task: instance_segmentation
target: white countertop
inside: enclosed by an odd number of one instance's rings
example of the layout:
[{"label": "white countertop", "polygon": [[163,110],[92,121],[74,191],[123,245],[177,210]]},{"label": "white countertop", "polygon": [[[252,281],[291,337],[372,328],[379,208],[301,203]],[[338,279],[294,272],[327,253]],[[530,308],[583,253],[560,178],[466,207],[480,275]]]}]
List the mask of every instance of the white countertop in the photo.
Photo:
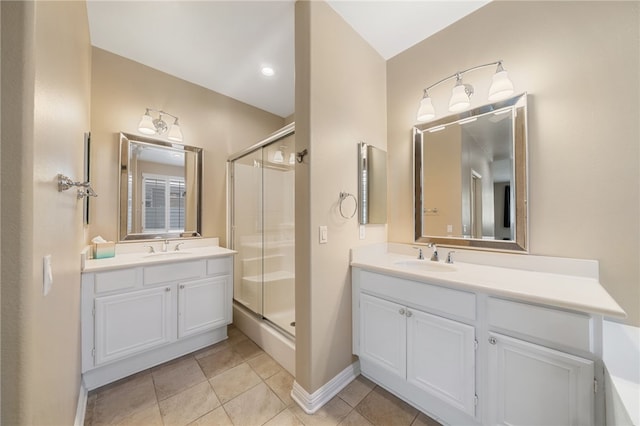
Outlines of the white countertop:
[{"label": "white countertop", "polygon": [[202,245],[207,242],[204,239],[199,241],[191,240],[171,240],[171,247],[179,242],[184,242],[179,251],[169,248],[167,252],[160,251],[161,242],[152,242],[156,249],[156,253],[149,253],[147,247],[150,242],[134,243],[124,243],[125,248],[118,248],[121,244],[116,245],[116,257],[97,259],[87,259],[81,258],[82,268],[82,273],[88,273],[122,268],[127,267],[142,266],[175,262],[232,255],[236,253],[235,251],[215,245]]},{"label": "white countertop", "polygon": [[[351,266],[367,270],[428,283],[516,299],[524,301],[618,318],[626,318],[626,313],[602,286],[594,275],[592,261],[566,259],[567,268],[572,274],[557,273],[562,269],[562,259],[525,255],[495,253],[498,266],[457,261],[452,265],[456,270],[443,272],[422,270],[397,264],[397,262],[416,259],[416,254],[410,255],[411,247],[397,250],[401,245],[390,244],[354,249],[352,253]],[[519,266],[524,262],[531,263],[527,269],[508,267],[509,256],[516,256],[513,263]],[[425,252],[425,262],[429,262],[430,249],[422,247]],[[483,253],[483,263],[493,255]],[[446,250],[441,250],[440,259],[446,259]],[[456,257],[464,260],[465,254],[456,253]],[[577,272],[581,267],[587,271],[583,273]],[[523,256],[533,258],[524,260]],[[388,248],[396,248],[389,252]],[[472,253],[468,258],[473,259]]]}]

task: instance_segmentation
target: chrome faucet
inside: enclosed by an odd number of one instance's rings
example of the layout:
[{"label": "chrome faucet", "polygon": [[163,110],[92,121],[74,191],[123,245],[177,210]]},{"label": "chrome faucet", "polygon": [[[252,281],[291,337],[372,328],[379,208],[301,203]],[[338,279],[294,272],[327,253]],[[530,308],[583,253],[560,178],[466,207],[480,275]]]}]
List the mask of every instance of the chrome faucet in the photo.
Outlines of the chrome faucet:
[{"label": "chrome faucet", "polygon": [[165,239],[162,244],[162,252],[167,252],[169,243],[169,240],[167,239]]},{"label": "chrome faucet", "polygon": [[184,244],[184,242],[179,242],[181,243],[177,243],[174,249],[174,251],[180,251],[180,246]]},{"label": "chrome faucet", "polygon": [[433,261],[439,261],[438,253],[437,249],[437,245],[434,243],[430,243],[429,242],[428,247],[433,248],[433,252],[431,257],[430,260]]},{"label": "chrome faucet", "polygon": [[153,246],[149,245],[145,245],[144,247],[149,249],[149,253],[155,253],[155,250]]}]

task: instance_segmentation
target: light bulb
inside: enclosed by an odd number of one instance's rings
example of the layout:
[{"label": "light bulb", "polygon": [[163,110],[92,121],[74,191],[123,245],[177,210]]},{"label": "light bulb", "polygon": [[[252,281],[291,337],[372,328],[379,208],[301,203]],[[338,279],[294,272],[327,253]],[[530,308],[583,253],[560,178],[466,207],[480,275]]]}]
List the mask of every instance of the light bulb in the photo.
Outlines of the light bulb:
[{"label": "light bulb", "polygon": [[146,112],[143,116],[141,120],[138,125],[138,131],[144,134],[151,135],[156,134],[156,128],[153,122],[153,118],[150,116],[148,108]]},{"label": "light bulb", "polygon": [[508,77],[507,72],[503,68],[501,62],[492,78],[492,83],[489,90],[488,100],[495,101],[503,99],[508,97],[513,94],[514,90],[513,84]]},{"label": "light bulb", "polygon": [[466,88],[459,79],[458,82],[454,87],[452,91],[452,95],[449,104],[449,111],[453,112],[457,112],[462,111],[466,109],[470,106],[470,99]]},{"label": "light bulb", "polygon": [[417,114],[417,121],[421,121],[420,122],[429,120],[435,117],[435,110],[431,99],[425,89],[424,95],[420,102],[419,108]]},{"label": "light bulb", "polygon": [[180,128],[178,123],[178,119],[176,118],[172,126],[171,126],[167,135],[167,138],[172,141],[178,142],[182,142],[183,140],[183,135]]}]

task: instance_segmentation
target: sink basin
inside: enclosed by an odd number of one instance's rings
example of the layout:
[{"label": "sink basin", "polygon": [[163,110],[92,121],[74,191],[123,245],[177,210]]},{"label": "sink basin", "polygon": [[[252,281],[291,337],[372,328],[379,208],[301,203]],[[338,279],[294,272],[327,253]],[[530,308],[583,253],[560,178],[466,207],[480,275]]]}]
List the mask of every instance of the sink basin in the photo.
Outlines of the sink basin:
[{"label": "sink basin", "polygon": [[452,272],[456,271],[455,266],[449,264],[434,262],[427,260],[409,259],[411,260],[403,260],[394,262],[395,265],[409,269],[430,272]]},{"label": "sink basin", "polygon": [[157,252],[148,254],[142,257],[146,258],[169,257],[180,257],[180,256],[192,254],[191,252],[183,251],[170,251],[166,252]]}]

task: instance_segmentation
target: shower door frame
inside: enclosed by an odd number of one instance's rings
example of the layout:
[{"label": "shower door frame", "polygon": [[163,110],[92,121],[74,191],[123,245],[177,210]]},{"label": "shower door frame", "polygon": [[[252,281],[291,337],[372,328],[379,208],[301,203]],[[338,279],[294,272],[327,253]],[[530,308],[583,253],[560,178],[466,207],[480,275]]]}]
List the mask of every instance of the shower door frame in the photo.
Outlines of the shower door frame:
[{"label": "shower door frame", "polygon": [[[235,238],[236,232],[234,220],[235,216],[235,210],[234,169],[234,162],[242,158],[279,141],[295,134],[295,122],[287,125],[253,145],[228,157],[227,162],[227,207],[227,240],[229,248],[237,251]],[[255,312],[247,307],[250,310],[255,314],[281,330],[288,336],[293,336],[286,330],[280,327],[275,323],[269,320],[264,311],[264,293],[261,297],[262,308],[260,313]],[[234,301],[235,299],[235,286],[236,284],[234,279]],[[262,252],[265,248],[263,239],[262,246]],[[263,280],[262,286],[265,284]]]}]

